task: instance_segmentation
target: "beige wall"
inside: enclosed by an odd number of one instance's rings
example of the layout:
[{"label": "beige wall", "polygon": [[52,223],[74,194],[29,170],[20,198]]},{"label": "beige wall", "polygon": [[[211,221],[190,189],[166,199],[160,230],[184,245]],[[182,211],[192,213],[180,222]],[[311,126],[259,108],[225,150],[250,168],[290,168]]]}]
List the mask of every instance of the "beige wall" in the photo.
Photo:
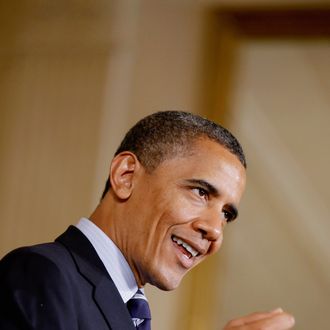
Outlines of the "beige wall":
[{"label": "beige wall", "polygon": [[330,97],[330,45],[328,41],[281,41],[250,41],[241,43],[237,74],[235,78],[234,103],[231,115],[232,128],[240,136],[248,156],[248,185],[247,192],[242,204],[240,221],[229,229],[223,252],[224,283],[218,288],[220,312],[218,320],[231,318],[237,313],[244,314],[253,309],[269,309],[279,306],[291,311],[297,318],[297,329],[328,329],[326,313],[330,289],[329,248],[328,233],[330,229],[329,219],[330,211],[327,202],[330,198],[328,188],[330,181],[327,169],[330,159],[329,147],[330,135],[328,128]]},{"label": "beige wall", "polygon": [[2,254],[18,245],[29,244],[51,239],[82,214],[88,214],[91,210],[91,203],[97,150],[94,146],[99,143],[99,130],[106,73],[105,68],[108,62],[110,43],[109,37],[105,37],[103,30],[109,27],[107,21],[95,11],[96,17],[88,18],[90,8],[69,6],[62,4],[48,6],[41,2],[31,3],[27,1],[19,4],[14,2],[2,4],[1,17],[0,85],[1,129],[1,186],[0,190],[1,212],[0,250]]},{"label": "beige wall", "polygon": [[[19,245],[51,240],[82,215],[88,215],[99,198],[112,154],[127,128],[144,115],[161,109],[185,109],[200,113],[206,110],[198,108],[202,73],[203,10],[214,4],[222,4],[226,1],[129,1],[111,1],[100,0],[92,2],[65,1],[47,4],[43,1],[1,4],[0,99],[1,186],[0,191],[0,255]],[[306,157],[300,139],[293,138],[289,124],[303,107],[314,108],[314,113],[304,111],[303,120],[299,119],[295,137],[302,135],[304,125],[312,121],[325,132],[327,120],[325,108],[329,106],[329,79],[328,48],[275,47],[271,44],[246,44],[242,49],[232,126],[247,147],[249,161],[249,188],[243,204],[241,221],[229,228],[222,253],[188,276],[179,290],[169,293],[147,287],[152,307],[154,328],[159,329],[217,329],[227,318],[255,309],[266,309],[281,305],[297,313],[299,329],[311,329],[310,321],[319,318],[318,329],[324,326],[323,307],[309,315],[308,307],[323,303],[329,290],[329,272],[325,264],[327,243],[324,235],[327,231],[327,177],[320,174],[327,164],[326,147],[312,148],[313,157]],[[279,149],[277,162],[262,161],[264,153],[271,148]],[[262,79],[267,69],[278,80],[270,81],[267,90]],[[268,179],[275,173],[283,179],[284,187],[278,179],[274,190]],[[267,135],[254,129],[255,122],[262,123]],[[294,211],[288,211],[282,199],[294,204]],[[263,221],[256,221],[255,212],[265,215]],[[279,81],[289,73],[291,80]],[[268,256],[272,261],[263,268]],[[286,194],[284,198],[279,192],[282,188]],[[296,1],[280,1],[287,5]],[[302,186],[309,191],[305,196]],[[297,150],[293,160],[292,150]],[[265,113],[270,108],[274,111]]]}]

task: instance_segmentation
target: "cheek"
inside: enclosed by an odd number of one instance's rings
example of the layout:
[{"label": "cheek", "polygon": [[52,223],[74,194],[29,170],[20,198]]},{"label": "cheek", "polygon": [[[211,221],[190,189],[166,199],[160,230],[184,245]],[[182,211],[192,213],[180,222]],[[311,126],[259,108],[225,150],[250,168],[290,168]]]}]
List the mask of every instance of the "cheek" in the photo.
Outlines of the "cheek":
[{"label": "cheek", "polygon": [[187,196],[177,195],[171,197],[166,206],[163,210],[166,210],[166,217],[168,221],[172,224],[176,224],[185,223],[190,221],[199,217],[202,210],[200,205],[195,205]]}]

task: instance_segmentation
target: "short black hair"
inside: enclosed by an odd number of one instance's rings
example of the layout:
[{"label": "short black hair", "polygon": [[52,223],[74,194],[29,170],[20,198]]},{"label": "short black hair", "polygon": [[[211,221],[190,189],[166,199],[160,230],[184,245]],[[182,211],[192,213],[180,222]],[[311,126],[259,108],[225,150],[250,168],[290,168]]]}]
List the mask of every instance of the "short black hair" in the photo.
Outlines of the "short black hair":
[{"label": "short black hair", "polygon": [[[237,157],[245,169],[246,167],[246,159],[242,147],[236,138],[225,128],[214,122],[195,114],[181,111],[162,111],[150,115],[142,119],[138,122],[128,131],[116,152],[115,156],[124,151],[129,151],[135,154],[138,159],[148,172],[152,172],[159,164],[165,160],[175,156],[180,153],[184,154],[198,138],[207,138],[218,143],[224,147]],[[108,178],[102,197],[102,199],[110,188],[110,181]]]}]

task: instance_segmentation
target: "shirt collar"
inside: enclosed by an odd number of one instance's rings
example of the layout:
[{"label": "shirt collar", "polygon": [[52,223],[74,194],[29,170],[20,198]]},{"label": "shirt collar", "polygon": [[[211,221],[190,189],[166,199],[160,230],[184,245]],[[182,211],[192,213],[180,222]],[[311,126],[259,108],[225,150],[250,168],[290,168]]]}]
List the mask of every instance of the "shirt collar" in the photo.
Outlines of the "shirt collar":
[{"label": "shirt collar", "polygon": [[119,249],[115,244],[100,228],[87,218],[81,218],[76,227],[86,236],[93,246],[117,288],[125,304],[134,295],[138,289],[138,287],[134,275],[125,258]]}]

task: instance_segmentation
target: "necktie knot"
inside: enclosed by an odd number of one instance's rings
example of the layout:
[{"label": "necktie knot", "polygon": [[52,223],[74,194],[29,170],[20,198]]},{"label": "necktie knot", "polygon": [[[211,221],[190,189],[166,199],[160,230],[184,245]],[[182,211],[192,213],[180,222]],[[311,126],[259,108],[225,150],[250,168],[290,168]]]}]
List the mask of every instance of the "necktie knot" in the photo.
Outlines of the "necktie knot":
[{"label": "necktie knot", "polygon": [[138,329],[143,329],[150,330],[150,325],[151,315],[148,302],[146,298],[143,293],[142,293],[139,289],[134,296],[127,302],[127,307],[133,320],[133,321]]}]

